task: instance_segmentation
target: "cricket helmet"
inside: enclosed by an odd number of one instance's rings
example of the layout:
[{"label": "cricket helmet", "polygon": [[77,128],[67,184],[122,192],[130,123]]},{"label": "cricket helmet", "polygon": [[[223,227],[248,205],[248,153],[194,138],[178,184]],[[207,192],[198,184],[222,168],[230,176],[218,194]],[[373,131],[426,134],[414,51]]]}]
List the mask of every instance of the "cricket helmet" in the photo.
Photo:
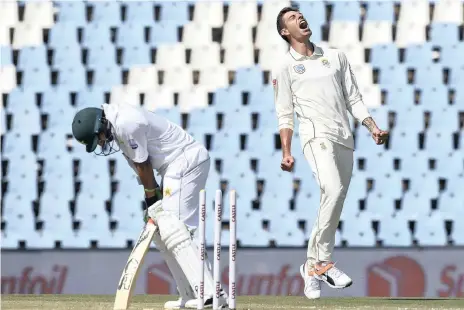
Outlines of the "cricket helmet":
[{"label": "cricket helmet", "polygon": [[86,151],[90,153],[94,151],[98,144],[99,136],[98,138],[99,133],[103,131],[105,126],[103,120],[103,110],[98,108],[91,107],[89,108],[85,108],[77,112],[73,120],[72,125],[72,132],[75,139],[86,146]]}]

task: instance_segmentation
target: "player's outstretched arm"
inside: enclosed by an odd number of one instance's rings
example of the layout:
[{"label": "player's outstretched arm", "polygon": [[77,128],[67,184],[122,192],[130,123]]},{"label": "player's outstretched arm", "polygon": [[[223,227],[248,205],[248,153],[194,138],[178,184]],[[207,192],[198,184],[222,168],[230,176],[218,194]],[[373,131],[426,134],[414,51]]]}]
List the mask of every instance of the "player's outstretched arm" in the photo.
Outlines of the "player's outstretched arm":
[{"label": "player's outstretched arm", "polygon": [[290,78],[287,67],[281,64],[277,68],[273,70],[272,79],[274,90],[275,107],[278,121],[282,150],[282,154],[281,169],[289,172],[293,170],[294,160],[293,156],[291,154],[291,142],[293,134],[294,118],[294,109],[292,99],[292,92],[290,86]]},{"label": "player's outstretched arm", "polygon": [[293,130],[288,128],[284,128],[280,130],[280,136],[282,148],[282,154],[281,169],[285,171],[291,172],[293,169],[294,163],[294,159],[292,155],[291,154],[291,142],[293,134]]},{"label": "player's outstretched arm", "polygon": [[372,136],[376,144],[380,145],[385,143],[388,138],[389,134],[388,131],[384,131],[380,129],[379,129],[374,120],[372,117],[367,117],[367,118],[363,120],[362,124],[368,129]]}]

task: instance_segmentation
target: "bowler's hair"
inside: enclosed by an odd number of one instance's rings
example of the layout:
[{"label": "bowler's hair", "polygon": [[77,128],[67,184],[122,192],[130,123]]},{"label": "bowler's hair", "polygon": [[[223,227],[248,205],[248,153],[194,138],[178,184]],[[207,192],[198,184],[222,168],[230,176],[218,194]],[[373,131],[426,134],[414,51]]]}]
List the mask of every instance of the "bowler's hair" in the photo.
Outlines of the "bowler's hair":
[{"label": "bowler's hair", "polygon": [[288,12],[299,12],[298,8],[292,7],[284,7],[279,13],[277,17],[276,26],[277,24],[277,30],[280,36],[288,43],[290,43],[288,38],[285,36],[281,34],[281,30],[285,27],[283,19],[284,14],[285,14]]}]

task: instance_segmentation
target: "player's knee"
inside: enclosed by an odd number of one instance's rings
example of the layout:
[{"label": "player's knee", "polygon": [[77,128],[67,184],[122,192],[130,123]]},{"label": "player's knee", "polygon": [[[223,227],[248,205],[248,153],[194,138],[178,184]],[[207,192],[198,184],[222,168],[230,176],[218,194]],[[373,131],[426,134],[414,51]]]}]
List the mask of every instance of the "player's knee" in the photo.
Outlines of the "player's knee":
[{"label": "player's knee", "polygon": [[345,199],[347,192],[347,187],[342,185],[343,184],[337,183],[339,184],[334,184],[326,185],[323,190],[324,190],[324,194],[331,200],[335,202],[337,202]]}]

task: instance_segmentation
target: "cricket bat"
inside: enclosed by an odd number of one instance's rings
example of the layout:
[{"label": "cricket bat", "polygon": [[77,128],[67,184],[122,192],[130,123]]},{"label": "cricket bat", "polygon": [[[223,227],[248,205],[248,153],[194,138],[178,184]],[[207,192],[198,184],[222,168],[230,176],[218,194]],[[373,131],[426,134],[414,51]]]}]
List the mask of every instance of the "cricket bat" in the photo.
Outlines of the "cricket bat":
[{"label": "cricket bat", "polygon": [[124,268],[120,279],[118,285],[115,298],[114,306],[114,310],[124,310],[128,309],[138,275],[139,272],[143,264],[144,258],[150,247],[151,242],[156,229],[155,222],[150,218],[145,225],[132,251]]}]

